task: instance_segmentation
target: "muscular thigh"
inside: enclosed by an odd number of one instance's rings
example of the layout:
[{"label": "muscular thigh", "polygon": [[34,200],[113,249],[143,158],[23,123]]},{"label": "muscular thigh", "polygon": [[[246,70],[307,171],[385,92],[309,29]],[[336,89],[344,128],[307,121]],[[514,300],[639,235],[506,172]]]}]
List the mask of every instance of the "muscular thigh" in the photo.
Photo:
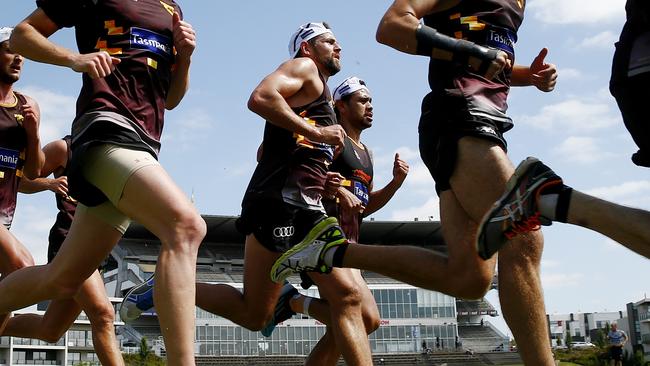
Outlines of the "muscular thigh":
[{"label": "muscular thigh", "polygon": [[28,250],[24,247],[12,233],[2,225],[0,225],[0,274],[5,275],[25,265],[35,265],[32,257]]}]

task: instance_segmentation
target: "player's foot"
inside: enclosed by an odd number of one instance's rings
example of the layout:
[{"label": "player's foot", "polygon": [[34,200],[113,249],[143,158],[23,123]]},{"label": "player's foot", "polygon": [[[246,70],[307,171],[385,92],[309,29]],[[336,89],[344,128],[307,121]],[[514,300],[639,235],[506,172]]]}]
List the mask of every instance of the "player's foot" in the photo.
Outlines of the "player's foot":
[{"label": "player's foot", "polygon": [[536,158],[529,157],[518,166],[507,184],[505,193],[493,206],[484,217],[479,227],[477,238],[477,246],[479,254],[483,259],[489,259],[504,245],[511,239],[520,234],[531,231],[539,230],[542,225],[549,225],[553,222],[540,214],[538,206],[539,197],[541,192],[550,188],[562,188],[562,179],[549,168]]},{"label": "player's foot", "polygon": [[326,264],[323,260],[324,255],[327,250],[335,246],[347,244],[347,241],[335,217],[329,217],[318,223],[305,237],[302,241],[294,246],[286,252],[276,261],[272,267],[270,275],[272,282],[281,283],[290,275],[294,273],[305,272],[310,272],[329,273],[332,268]]},{"label": "player's foot", "polygon": [[120,304],[119,311],[121,320],[126,323],[130,323],[138,319],[143,312],[150,310],[154,305],[153,298],[154,274],[142,283],[131,288],[124,298],[122,303]]}]

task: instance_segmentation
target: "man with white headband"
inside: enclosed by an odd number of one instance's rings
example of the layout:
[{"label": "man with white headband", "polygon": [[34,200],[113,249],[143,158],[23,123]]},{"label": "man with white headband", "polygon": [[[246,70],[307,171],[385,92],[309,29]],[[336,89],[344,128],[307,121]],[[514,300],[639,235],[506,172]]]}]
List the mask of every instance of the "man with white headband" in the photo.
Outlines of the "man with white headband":
[{"label": "man with white headband", "polygon": [[294,269],[324,271],[334,267],[351,267],[377,272],[410,284],[462,298],[481,298],[490,287],[499,255],[499,293],[504,316],[513,333],[525,365],[555,365],[549,343],[539,269],[544,241],[539,229],[556,221],[579,225],[599,232],[650,258],[650,213],[600,200],[568,187],[551,169],[535,158],[527,158],[515,169],[508,156],[504,134],[513,127],[513,120],[506,114],[508,93],[511,86],[534,86],[545,93],[554,89],[557,76],[556,66],[544,62],[548,51],[545,47],[529,66],[513,65],[517,32],[523,20],[525,1],[497,0],[395,0],[382,19],[377,32],[377,40],[405,53],[422,55],[430,58],[428,81],[432,91],[423,100],[419,129],[421,157],[435,181],[440,201],[441,224],[449,255],[443,257],[423,248],[372,246],[319,243],[297,247],[283,256],[275,268],[279,269],[274,278],[281,281]]},{"label": "man with white headband", "polygon": [[[372,96],[364,81],[356,77],[348,77],[334,91],[335,109],[338,121],[346,132],[346,138],[343,146],[338,152],[330,169],[324,203],[328,215],[337,218],[344,233],[350,243],[357,243],[359,239],[360,227],[362,219],[383,207],[393,196],[402,184],[408,173],[409,165],[396,154],[393,169],[393,178],[383,189],[373,190],[373,163],[370,150],[361,141],[361,133],[372,126],[373,116]],[[301,313],[310,315],[323,323],[328,325],[329,298],[319,299],[313,298],[296,293],[289,301],[277,304],[276,313],[286,314]],[[342,273],[348,275],[350,280],[357,284],[361,295],[362,312],[367,334],[371,334],[379,327],[380,317],[375,300],[359,270],[350,270]],[[307,288],[313,283],[312,278],[326,275],[311,273],[301,273],[302,287]],[[339,355],[320,355],[320,360],[328,356],[331,361],[322,364],[334,364]]]},{"label": "man with white headband", "polygon": [[[22,177],[35,178],[39,176],[44,160],[44,156],[40,147],[39,127],[40,123],[40,113],[38,105],[35,100],[13,89],[13,85],[20,79],[24,58],[12,50],[9,42],[13,29],[4,27],[0,29],[0,222],[0,276],[4,279],[9,274],[21,268],[35,265],[30,253],[9,230],[13,220],[16,204],[19,183]],[[0,335],[10,314],[0,314]]]},{"label": "man with white headband", "polygon": [[[346,132],[337,123],[327,82],[328,78],[340,70],[340,47],[327,23],[308,23],[301,26],[291,37],[289,43],[289,60],[282,64],[262,81],[253,92],[248,103],[248,108],[266,120],[263,142],[258,153],[258,164],[244,196],[241,215],[236,228],[246,235],[244,266],[244,293],[231,286],[222,284],[197,284],[197,306],[252,330],[262,330],[283,314],[274,314],[275,303],[288,301],[297,291],[288,283],[284,285],[271,282],[268,275],[272,265],[281,254],[298,243],[319,240],[334,242],[346,240],[334,218],[327,218],[321,201],[329,165],[332,163],[335,147],[343,145]],[[335,364],[341,353],[348,365],[368,365],[372,363],[369,345],[361,315],[361,298],[356,284],[347,282],[346,270],[338,270],[318,281],[319,292],[331,300],[327,334],[315,347],[308,363],[332,359]],[[150,303],[147,299],[148,283],[142,283],[141,289],[142,310]]]}]

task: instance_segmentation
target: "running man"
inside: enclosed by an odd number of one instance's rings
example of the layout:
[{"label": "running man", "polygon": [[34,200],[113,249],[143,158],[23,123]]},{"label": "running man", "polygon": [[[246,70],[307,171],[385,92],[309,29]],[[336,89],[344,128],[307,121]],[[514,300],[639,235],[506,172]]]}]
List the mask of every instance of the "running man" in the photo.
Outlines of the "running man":
[{"label": "running man", "polygon": [[[186,196],[175,184],[157,161],[165,109],[172,109],[180,103],[188,87],[191,58],[196,42],[195,33],[190,24],[182,20],[180,7],[175,1],[143,0],[132,2],[112,0],[89,2],[37,0],[37,9],[15,28],[11,41],[16,51],[33,60],[67,67],[82,74],[83,83],[72,128],[72,157],[68,167],[70,195],[79,200],[71,228],[60,250],[51,263],[14,272],[0,283],[0,312],[6,312],[48,299],[68,299],[74,296],[107,256],[126,230],[131,218],[138,221],[161,240],[162,246],[158,262],[155,298],[162,332],[165,342],[168,365],[194,365],[195,269],[198,248],[206,230],[205,223]],[[48,37],[63,27],[75,27],[79,54],[51,42]]]},{"label": "running man", "polygon": [[547,337],[539,271],[543,242],[539,228],[555,221],[572,223],[600,232],[650,259],[650,213],[610,203],[584,194],[564,185],[560,177],[536,159],[528,158],[515,169],[506,154],[506,144],[502,134],[512,127],[512,122],[505,112],[505,102],[509,86],[533,85],[543,91],[553,91],[557,76],[556,67],[543,61],[548,52],[544,48],[529,67],[512,66],[517,29],[523,18],[525,1],[483,0],[474,2],[455,0],[396,0],[382,19],[377,34],[378,40],[404,52],[431,56],[429,80],[433,92],[425,97],[420,125],[420,148],[422,157],[436,181],[436,188],[440,195],[443,234],[449,250],[448,258],[441,258],[423,249],[378,247],[317,242],[304,244],[287,253],[275,264],[272,279],[280,282],[290,271],[315,270],[322,271],[339,266],[371,270],[417,286],[443,292],[460,298],[479,298],[489,289],[498,250],[500,300],[505,318],[516,339],[524,362],[537,365],[554,365]]},{"label": "running man", "polygon": [[[299,247],[283,256],[275,265],[272,278],[280,282],[291,270],[327,270],[333,266],[358,268],[380,273],[410,284],[462,298],[482,298],[489,288],[495,271],[496,257],[484,261],[479,257],[476,245],[476,233],[481,219],[503,192],[515,169],[506,154],[506,141],[502,135],[514,125],[506,113],[506,99],[511,85],[534,85],[542,91],[553,91],[557,76],[555,66],[545,63],[546,49],[529,66],[512,66],[517,30],[523,19],[524,1],[496,0],[465,1],[453,0],[395,0],[378,26],[377,37],[379,41],[403,52],[430,57],[429,80],[431,91],[423,100],[419,130],[421,155],[436,182],[436,190],[440,197],[440,207],[443,235],[448,247],[448,256],[444,257],[424,248],[345,245],[317,242]],[[499,256],[499,284],[501,305],[506,319],[515,336],[525,363],[533,365],[555,365],[547,339],[546,320],[539,271],[542,248],[542,237],[540,231],[519,235]]]},{"label": "running man", "polygon": [[621,33],[619,41],[616,45],[616,51],[614,56],[610,84],[610,91],[615,98],[621,111],[625,125],[639,149],[632,157],[634,164],[644,167],[650,167],[650,124],[645,107],[647,102],[647,87],[650,83],[650,3],[645,0],[628,0],[626,6],[627,20]]},{"label": "running man", "polygon": [[[0,225],[0,275],[3,280],[11,273],[21,268],[34,265],[34,260],[28,251],[9,230],[13,221],[19,184],[22,177],[35,178],[39,176],[44,160],[44,156],[40,147],[39,127],[40,123],[40,113],[38,105],[33,99],[14,90],[13,86],[20,78],[24,59],[8,44],[13,28],[1,27],[0,32],[0,218],[2,225]],[[0,334],[10,315],[10,310],[0,311]]]},{"label": "running man", "polygon": [[[326,235],[343,240],[341,231],[333,228],[322,234],[323,221],[327,221],[321,201],[327,172],[333,158],[334,147],[343,143],[345,132],[337,123],[326,81],[340,70],[340,45],[326,23],[307,23],[299,28],[289,41],[290,59],[282,64],[256,87],[248,102],[248,108],[266,120],[261,157],[243,199],[241,217],[237,222],[238,229],[246,235],[244,264],[244,293],[231,286],[220,284],[197,284],[197,305],[203,309],[228,319],[251,330],[261,330],[271,319],[283,286],[270,281],[268,274],[271,267],[280,254],[307,237]],[[330,300],[331,318],[329,343],[319,342],[316,349],[335,342],[348,365],[368,365],[372,363],[369,345],[361,313],[361,299],[359,286],[345,270],[316,281],[321,293]]]},{"label": "running man", "polygon": [[[54,343],[62,337],[83,310],[90,321],[92,333],[94,349],[102,365],[123,365],[124,361],[118,346],[114,327],[115,311],[106,294],[104,283],[99,271],[95,271],[84,283],[78,293],[71,299],[51,301],[44,315],[30,314],[21,314],[10,318],[2,335],[26,338],[35,338]],[[71,136],[67,136],[62,139],[56,140],[43,147],[45,162],[41,171],[41,177],[33,180],[22,179],[19,187],[20,193],[33,193],[49,190],[54,193],[58,210],[55,223],[50,230],[48,252],[48,263],[52,261],[68,233],[75,213],[76,201],[68,195],[67,167],[71,154],[70,146]],[[54,178],[46,178],[52,173]]]},{"label": "running man", "polygon": [[[336,217],[349,242],[358,243],[362,219],[382,208],[394,195],[401,186],[408,173],[409,165],[396,154],[393,169],[393,178],[383,189],[373,190],[373,163],[370,150],[361,141],[361,133],[372,126],[373,118],[372,96],[364,81],[356,77],[348,77],[334,91],[335,110],[339,124],[344,128],[346,135],[343,147],[339,149],[338,154],[330,168],[326,188],[330,188],[324,195],[324,204],[328,216]],[[263,335],[269,336],[274,327],[297,313],[310,315],[324,324],[330,324],[330,311],[327,298],[321,299],[313,298],[299,294],[291,285],[286,284],[276,308],[273,322],[262,330]],[[364,324],[369,335],[379,327],[380,317],[375,300],[359,270],[350,270],[349,274],[357,283],[361,292]],[[335,352],[336,346],[325,348],[330,352],[312,352],[306,364],[336,364],[339,354]],[[322,277],[327,275],[312,273],[302,273],[303,287],[308,287],[312,282],[311,277]]]}]

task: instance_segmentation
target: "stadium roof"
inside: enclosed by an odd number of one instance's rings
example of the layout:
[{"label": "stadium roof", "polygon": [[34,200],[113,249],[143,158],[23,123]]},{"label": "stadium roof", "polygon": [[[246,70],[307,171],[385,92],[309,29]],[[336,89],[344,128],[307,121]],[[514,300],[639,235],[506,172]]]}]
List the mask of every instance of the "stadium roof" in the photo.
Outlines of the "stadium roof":
[{"label": "stadium roof", "polygon": [[[444,251],[444,243],[442,237],[440,222],[431,221],[376,221],[366,220],[362,225],[361,229],[360,242],[367,244],[396,245],[412,245],[429,247],[437,250]],[[236,216],[222,216],[202,215],[207,224],[207,233],[203,244],[230,245],[238,245],[244,243],[244,235],[238,232],[235,226]],[[129,228],[124,236],[125,241],[153,241],[158,242],[157,238],[141,225],[134,223]]]}]

